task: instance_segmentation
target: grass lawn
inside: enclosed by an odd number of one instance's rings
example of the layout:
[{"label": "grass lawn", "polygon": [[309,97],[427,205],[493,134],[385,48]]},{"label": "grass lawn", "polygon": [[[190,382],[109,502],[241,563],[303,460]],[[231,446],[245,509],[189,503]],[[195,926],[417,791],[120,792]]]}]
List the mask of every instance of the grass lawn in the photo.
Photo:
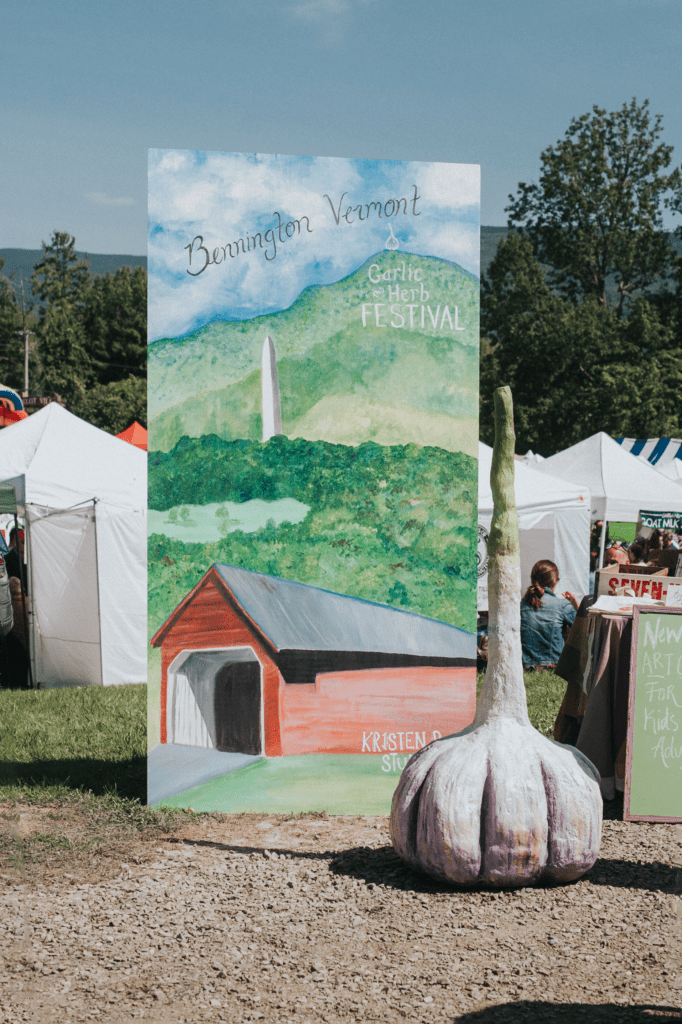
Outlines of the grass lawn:
[{"label": "grass lawn", "polygon": [[[173,831],[184,817],[181,811],[146,807],[146,684],[133,686],[54,689],[31,691],[0,689],[0,872],[9,870],[16,879],[38,885],[61,877],[63,870],[78,871],[87,882],[117,875],[123,861],[139,853],[139,844]],[[30,825],[28,832],[21,833],[22,822]]]},{"label": "grass lawn", "polygon": [[0,690],[0,799],[59,799],[76,790],[95,794],[114,793],[129,800],[146,802],[147,704],[147,685],[51,689],[32,691]]}]

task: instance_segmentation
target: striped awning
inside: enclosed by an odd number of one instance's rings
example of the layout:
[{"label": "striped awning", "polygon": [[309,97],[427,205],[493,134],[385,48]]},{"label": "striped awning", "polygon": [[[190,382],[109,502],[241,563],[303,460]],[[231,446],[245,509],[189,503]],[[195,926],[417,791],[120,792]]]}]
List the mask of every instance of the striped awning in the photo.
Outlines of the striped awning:
[{"label": "striped awning", "polygon": [[682,479],[682,440],[668,437],[648,439],[640,439],[619,437],[615,440],[632,454],[653,466],[670,478],[677,480]]}]

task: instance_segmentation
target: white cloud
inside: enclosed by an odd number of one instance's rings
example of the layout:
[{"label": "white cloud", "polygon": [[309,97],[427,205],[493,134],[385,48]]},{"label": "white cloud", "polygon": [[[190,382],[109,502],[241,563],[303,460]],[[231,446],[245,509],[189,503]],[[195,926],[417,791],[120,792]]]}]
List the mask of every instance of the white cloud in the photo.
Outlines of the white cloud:
[{"label": "white cloud", "polygon": [[87,193],[85,197],[98,204],[110,206],[128,206],[135,205],[135,200],[128,197],[114,197],[102,192]]},{"label": "white cloud", "polygon": [[315,22],[326,21],[332,17],[346,16],[350,11],[351,5],[348,0],[304,0],[304,2],[293,4],[288,9],[289,13],[302,20]]},{"label": "white cloud", "polygon": [[425,166],[420,172],[419,187],[423,195],[428,196],[430,202],[445,209],[454,209],[478,205],[480,193],[480,167],[476,165],[433,163]]},{"label": "white cloud", "polygon": [[375,0],[299,0],[283,9],[284,14],[293,17],[300,23],[319,30],[321,39],[327,43],[338,41],[344,35],[356,12],[359,8],[375,2]]},{"label": "white cloud", "polygon": [[[150,306],[149,311],[150,339],[181,336],[214,318],[247,318],[288,307],[307,285],[339,281],[385,246],[391,225],[403,251],[436,256],[458,263],[475,274],[479,273],[478,198],[479,168],[474,166],[323,158],[155,151],[150,154],[149,237]],[[351,211],[349,224],[342,218],[346,208],[377,201],[386,202],[393,198],[406,199],[407,213],[387,220],[374,212],[362,220]],[[292,237],[278,238],[276,211],[284,223],[300,220],[302,229],[292,228]],[[217,248],[219,263],[192,277],[187,270],[200,270],[207,258],[200,245],[212,255]],[[245,250],[231,257],[226,247],[243,238]],[[262,244],[248,249],[248,240],[260,237]],[[341,217],[338,226],[326,194]],[[194,241],[192,267],[188,248]],[[412,207],[416,184],[419,198]]]}]

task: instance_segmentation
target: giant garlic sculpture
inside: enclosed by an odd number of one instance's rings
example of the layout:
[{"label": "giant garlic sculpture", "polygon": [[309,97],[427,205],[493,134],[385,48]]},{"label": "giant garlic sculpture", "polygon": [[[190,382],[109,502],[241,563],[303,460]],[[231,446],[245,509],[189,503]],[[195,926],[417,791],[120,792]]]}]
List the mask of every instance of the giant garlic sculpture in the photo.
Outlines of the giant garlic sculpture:
[{"label": "giant garlic sculpture", "polygon": [[591,868],[598,856],[602,817],[599,775],[592,763],[573,747],[556,743],[536,732],[528,717],[520,641],[520,572],[518,520],[514,496],[514,437],[511,393],[508,387],[495,391],[495,440],[491,475],[494,511],[488,547],[490,615],[488,667],[473,724],[457,734],[439,739],[415,754],[406,765],[393,798],[390,831],[394,848],[409,864],[443,880],[464,885],[523,886],[541,877],[570,882]]}]

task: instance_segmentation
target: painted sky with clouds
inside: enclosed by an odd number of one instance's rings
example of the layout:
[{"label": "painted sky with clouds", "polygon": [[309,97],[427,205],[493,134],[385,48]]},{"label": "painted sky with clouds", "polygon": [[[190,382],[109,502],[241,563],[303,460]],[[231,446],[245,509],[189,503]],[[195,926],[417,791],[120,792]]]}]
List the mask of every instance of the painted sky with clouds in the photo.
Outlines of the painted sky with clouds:
[{"label": "painted sky with clouds", "polygon": [[[405,162],[152,150],[149,155],[149,339],[182,336],[215,319],[244,319],[288,308],[308,285],[333,283],[353,272],[373,254],[384,250],[391,226],[402,251],[446,259],[479,276],[480,171],[477,165]],[[197,240],[190,268],[188,246],[200,234],[208,251],[276,226],[275,210],[285,222],[307,216],[311,229],[284,241],[276,241],[276,255],[268,260],[260,248],[209,266],[195,277],[187,273],[203,267],[207,256],[197,253]],[[363,222],[336,223],[327,194],[337,210],[344,192],[343,207],[406,197],[408,213],[386,220],[372,212]],[[413,209],[414,184],[420,197]]]}]

